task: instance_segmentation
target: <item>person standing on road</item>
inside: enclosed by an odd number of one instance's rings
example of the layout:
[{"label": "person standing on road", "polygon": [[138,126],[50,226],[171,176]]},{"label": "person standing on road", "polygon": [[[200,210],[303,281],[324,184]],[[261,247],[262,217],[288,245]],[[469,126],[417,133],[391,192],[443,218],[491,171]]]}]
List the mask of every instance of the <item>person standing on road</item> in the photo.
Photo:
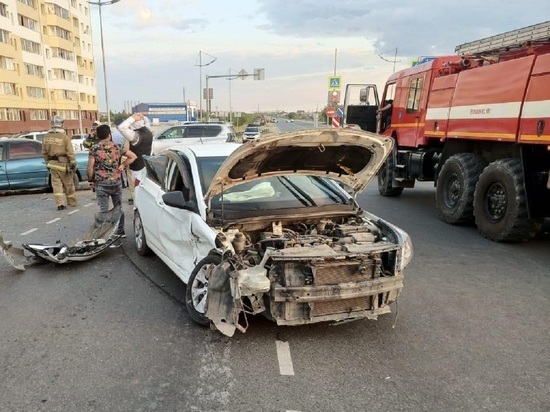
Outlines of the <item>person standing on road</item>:
[{"label": "person standing on road", "polygon": [[135,113],[120,124],[118,129],[129,143],[131,151],[135,153],[137,157],[136,161],[129,166],[131,173],[131,179],[129,179],[129,185],[131,192],[131,197],[129,202],[133,204],[134,192],[134,187],[136,180],[141,181],[145,176],[145,163],[143,159],[143,155],[150,155],[152,149],[153,135],[150,129],[149,119],[140,113]]},{"label": "person standing on road", "polygon": [[[101,213],[109,212],[109,198],[111,198],[114,207],[121,206],[122,200],[122,185],[121,176],[126,166],[131,164],[136,160],[136,156],[132,151],[119,148],[112,140],[110,127],[107,125],[102,125],[97,128],[97,134],[98,142],[90,148],[87,172],[88,180],[91,186],[95,188],[99,208]],[[126,237],[124,229],[124,213],[122,213],[116,233],[118,235],[122,237]],[[123,155],[125,159],[121,161]]]},{"label": "person standing on road", "polygon": [[87,149],[88,149],[98,142],[97,138],[97,134],[96,132],[97,128],[100,124],[99,121],[94,121],[92,125],[91,130],[87,137],[86,138],[83,143],[83,147]]},{"label": "person standing on road", "polygon": [[42,147],[42,155],[47,167],[50,171],[52,187],[57,210],[63,210],[66,208],[65,203],[69,206],[73,207],[77,206],[76,190],[73,177],[76,172],[77,163],[72,144],[70,139],[63,129],[64,119],[60,116],[55,115],[51,121],[51,128],[44,137]]}]

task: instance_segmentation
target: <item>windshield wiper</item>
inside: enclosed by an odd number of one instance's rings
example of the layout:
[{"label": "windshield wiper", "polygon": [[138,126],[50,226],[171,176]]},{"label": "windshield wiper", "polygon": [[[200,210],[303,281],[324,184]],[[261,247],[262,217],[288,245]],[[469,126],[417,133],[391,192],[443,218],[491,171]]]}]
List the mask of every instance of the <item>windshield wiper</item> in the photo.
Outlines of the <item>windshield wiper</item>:
[{"label": "windshield wiper", "polygon": [[[317,206],[317,205],[313,199],[306,192],[301,189],[287,177],[283,176],[282,175],[279,179],[279,180],[283,179],[290,185],[291,185],[294,190],[292,190],[285,185],[285,187],[295,195],[303,204],[307,206],[307,205],[304,200],[304,199],[308,201],[308,203],[309,201],[311,206]],[[301,198],[296,194],[300,194],[302,198]],[[282,181],[280,182],[284,185]]]},{"label": "windshield wiper", "polygon": [[326,181],[323,179],[318,177],[314,177],[314,179],[321,187],[322,185],[321,190],[323,190],[331,199],[336,201],[335,197],[336,197],[344,204],[349,204],[351,200],[352,199],[348,198],[341,193],[340,193],[334,188]]}]

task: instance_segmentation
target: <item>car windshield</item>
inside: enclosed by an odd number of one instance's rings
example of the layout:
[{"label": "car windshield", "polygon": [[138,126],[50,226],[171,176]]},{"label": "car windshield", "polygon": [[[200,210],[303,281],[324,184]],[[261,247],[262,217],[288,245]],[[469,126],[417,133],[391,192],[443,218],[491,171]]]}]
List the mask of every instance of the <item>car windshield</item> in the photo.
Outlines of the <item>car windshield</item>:
[{"label": "car windshield", "polygon": [[245,212],[276,210],[309,207],[319,207],[337,205],[350,204],[350,199],[336,185],[332,180],[315,176],[293,175],[268,177],[244,183],[228,189],[211,200],[211,210],[222,210],[222,203],[225,211],[240,211]]},{"label": "car windshield", "polygon": [[257,133],[259,132],[259,128],[257,127],[248,127],[245,129],[245,133]]},{"label": "car windshield", "polygon": [[197,158],[197,163],[199,171],[200,180],[202,191],[205,196],[206,191],[209,187],[213,178],[226,158],[227,157],[221,156],[216,157],[201,157]]}]

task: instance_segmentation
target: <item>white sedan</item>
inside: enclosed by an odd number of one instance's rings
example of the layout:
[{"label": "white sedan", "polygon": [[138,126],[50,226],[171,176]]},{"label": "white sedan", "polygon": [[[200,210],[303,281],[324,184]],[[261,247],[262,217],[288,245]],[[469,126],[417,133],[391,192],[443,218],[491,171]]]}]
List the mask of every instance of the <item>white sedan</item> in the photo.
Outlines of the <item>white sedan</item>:
[{"label": "white sedan", "polygon": [[378,315],[391,312],[390,305],[396,301],[403,286],[405,268],[412,259],[412,246],[409,236],[402,230],[360,208],[352,196],[365,187],[392,149],[393,140],[368,132],[340,129],[324,130],[316,129],[283,134],[244,144],[218,144],[173,147],[157,156],[146,157],[147,177],[136,187],[134,221],[135,241],[138,252],[143,255],[153,252],[186,284],[186,306],[192,319],[199,324],[212,324],[225,335],[232,336],[236,330],[246,331],[246,314],[263,314],[280,325],[297,325],[320,322],[337,322],[361,319],[376,319]]}]

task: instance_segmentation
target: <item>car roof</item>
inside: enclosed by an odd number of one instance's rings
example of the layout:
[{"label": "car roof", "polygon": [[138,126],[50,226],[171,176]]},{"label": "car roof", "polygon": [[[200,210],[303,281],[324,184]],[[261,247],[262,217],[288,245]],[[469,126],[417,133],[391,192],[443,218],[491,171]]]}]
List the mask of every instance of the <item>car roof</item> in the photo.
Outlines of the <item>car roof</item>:
[{"label": "car roof", "polygon": [[18,137],[14,138],[9,138],[9,141],[14,142],[33,142],[41,144],[41,141],[21,137]]},{"label": "car roof", "polygon": [[209,144],[185,145],[179,145],[171,146],[169,150],[173,150],[181,152],[186,152],[191,151],[196,158],[209,157],[227,156],[242,145],[238,143],[207,143]]}]

